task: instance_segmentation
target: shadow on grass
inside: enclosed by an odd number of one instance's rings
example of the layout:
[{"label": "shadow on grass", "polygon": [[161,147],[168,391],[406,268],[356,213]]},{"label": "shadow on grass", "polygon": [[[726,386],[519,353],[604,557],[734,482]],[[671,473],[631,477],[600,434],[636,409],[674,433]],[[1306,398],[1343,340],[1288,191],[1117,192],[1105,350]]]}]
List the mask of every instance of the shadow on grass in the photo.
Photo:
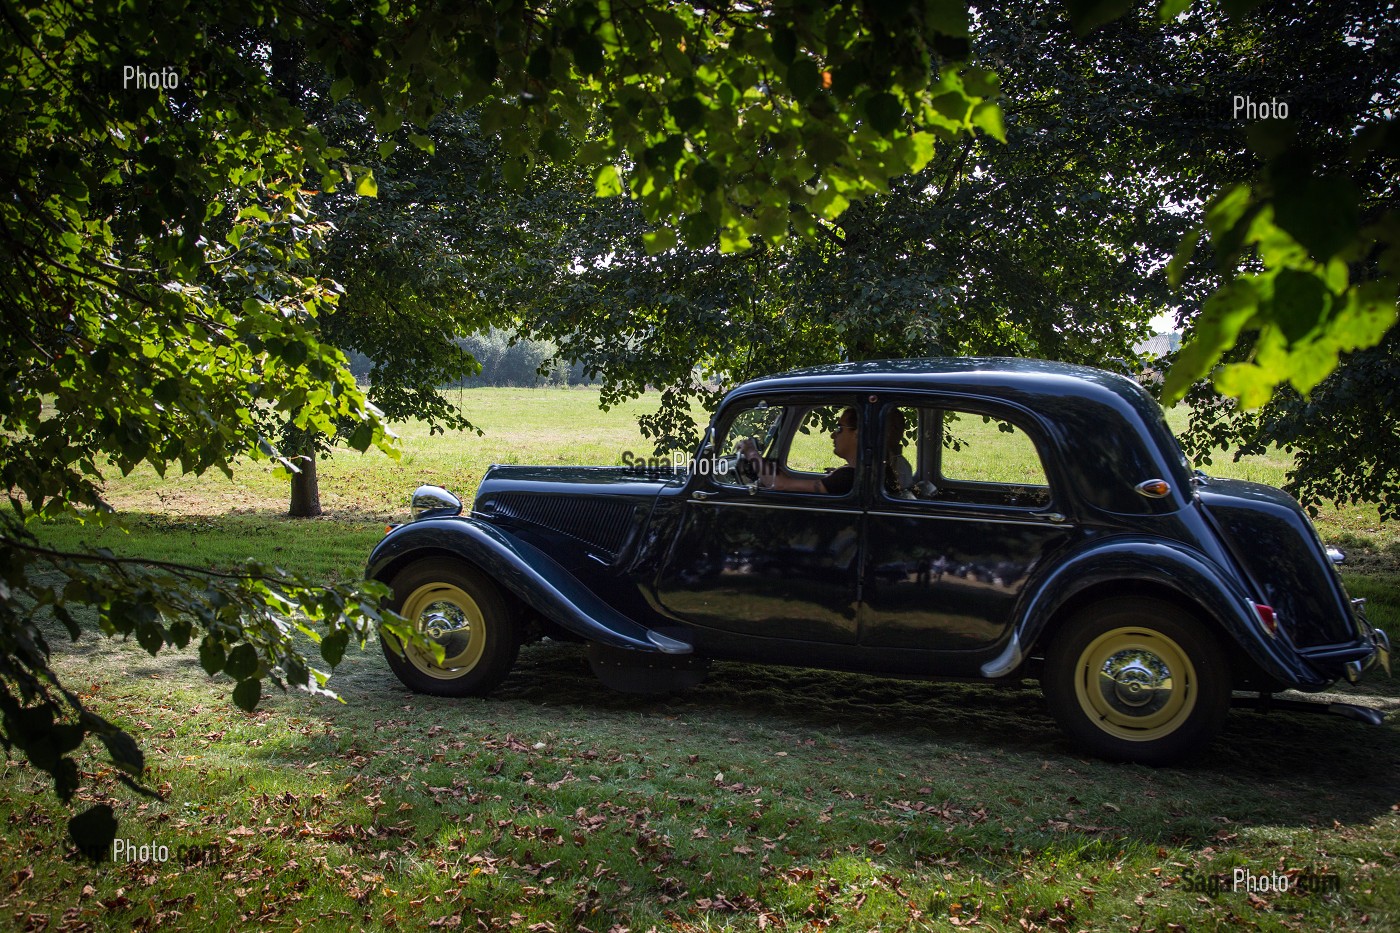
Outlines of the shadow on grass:
[{"label": "shadow on grass", "polygon": [[[1176,768],[1156,769],[1086,759],[1070,747],[1047,712],[1040,689],[1033,681],[1006,687],[898,680],[815,670],[716,662],[707,682],[687,692],[659,697],[620,694],[593,678],[582,651],[574,646],[544,645],[523,649],[515,670],[486,702],[409,695],[382,662],[367,653],[339,680],[353,711],[399,719],[423,716],[423,724],[479,723],[486,705],[491,721],[508,722],[514,713],[551,713],[566,733],[569,722],[586,720],[594,728],[617,716],[616,743],[624,747],[638,733],[637,716],[659,721],[677,719],[745,734],[746,727],[802,735],[861,737],[932,757],[948,747],[1005,771],[992,776],[1014,787],[1019,775],[1032,781],[1048,762],[1074,775],[1070,785],[1122,782],[1125,777],[1143,779],[1187,800],[1200,794],[1201,825],[1184,833],[1203,843],[1220,828],[1206,823],[1204,814],[1221,812],[1220,800],[1229,800],[1233,817],[1247,824],[1309,826],[1367,822],[1387,813],[1400,798],[1400,732],[1393,715],[1387,725],[1373,727],[1327,715],[1233,710],[1219,739],[1196,760]],[[327,717],[332,721],[356,714],[344,708]]]},{"label": "shadow on grass", "polygon": [[[362,652],[352,650],[330,683],[349,703],[270,699],[264,706],[282,714],[321,720],[351,743],[383,729],[416,743],[429,727],[441,727],[468,740],[470,746],[489,734],[548,732],[566,738],[585,732],[590,742],[640,755],[648,737],[682,731],[687,741],[766,743],[780,749],[795,738],[816,738],[820,747],[859,745],[859,761],[838,758],[826,769],[834,782],[881,767],[896,772],[916,762],[924,780],[1001,800],[1033,787],[1067,797],[1127,800],[1132,808],[1098,839],[1156,844],[1166,837],[1187,846],[1211,845],[1226,814],[1233,825],[1306,828],[1366,824],[1389,813],[1400,797],[1400,730],[1394,720],[1379,728],[1322,715],[1233,711],[1220,738],[1192,764],[1165,770],[1086,759],[1069,747],[1045,708],[1039,688],[1031,682],[1006,687],[909,681],[804,669],[716,662],[707,682],[685,693],[656,697],[616,693],[595,680],[578,646],[546,644],[525,648],[514,671],[488,700],[459,700],[410,694],[391,674],[373,642]],[[151,658],[128,646],[117,664],[96,657],[112,648],[100,638],[70,644],[65,637],[57,653],[88,657],[109,676],[208,685],[192,650]],[[300,764],[324,756],[328,749],[294,734],[265,754]],[[1014,811],[1000,816],[1009,831],[1021,817]],[[647,755],[675,754],[652,744]],[[460,766],[480,767],[468,758]]]}]

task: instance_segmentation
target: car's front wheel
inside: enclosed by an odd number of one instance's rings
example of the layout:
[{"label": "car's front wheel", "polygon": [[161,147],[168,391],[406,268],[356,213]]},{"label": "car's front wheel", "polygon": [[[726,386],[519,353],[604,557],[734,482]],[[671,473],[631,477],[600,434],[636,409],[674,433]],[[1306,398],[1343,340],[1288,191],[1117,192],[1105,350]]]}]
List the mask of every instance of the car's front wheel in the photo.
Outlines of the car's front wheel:
[{"label": "car's front wheel", "polygon": [[381,639],[388,665],[405,685],[418,692],[447,696],[479,696],[491,692],[511,670],[521,642],[520,621],[496,585],[479,570],[447,558],[431,558],[412,563],[393,578],[390,607],[443,649],[443,658],[439,663],[427,649],[401,641],[386,632]]},{"label": "car's front wheel", "polygon": [[1173,605],[1156,600],[1134,598],[1107,601],[1090,606],[1069,620],[1047,652],[1042,684],[1051,713],[1075,744],[1092,754],[1106,758],[1157,765],[1171,763],[1204,749],[1219,730],[1230,705],[1229,668],[1214,638],[1197,619]]}]

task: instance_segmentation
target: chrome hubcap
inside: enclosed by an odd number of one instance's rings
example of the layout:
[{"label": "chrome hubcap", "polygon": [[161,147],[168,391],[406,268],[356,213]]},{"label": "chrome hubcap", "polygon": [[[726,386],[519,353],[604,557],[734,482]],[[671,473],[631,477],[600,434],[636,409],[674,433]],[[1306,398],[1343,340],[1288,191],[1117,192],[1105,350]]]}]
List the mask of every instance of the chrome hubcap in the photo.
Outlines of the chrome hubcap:
[{"label": "chrome hubcap", "polygon": [[1117,652],[1106,659],[1098,671],[1098,688],[1105,703],[1111,708],[1125,715],[1137,717],[1152,715],[1162,709],[1171,699],[1174,686],[1171,671],[1167,663],[1159,656],[1143,649],[1131,649]]},{"label": "chrome hubcap", "polygon": [[470,623],[460,607],[447,602],[436,602],[425,608],[421,621],[424,633],[434,640],[439,640],[451,633],[470,630]]}]

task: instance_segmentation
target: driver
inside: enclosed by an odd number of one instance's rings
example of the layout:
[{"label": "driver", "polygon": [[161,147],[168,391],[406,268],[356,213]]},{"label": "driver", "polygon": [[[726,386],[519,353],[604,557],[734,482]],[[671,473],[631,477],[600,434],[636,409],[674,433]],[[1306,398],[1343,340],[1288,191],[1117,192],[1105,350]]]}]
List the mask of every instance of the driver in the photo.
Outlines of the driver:
[{"label": "driver", "polygon": [[846,462],[844,466],[832,470],[822,477],[816,478],[795,475],[777,464],[763,459],[752,438],[744,438],[738,445],[738,453],[751,463],[758,472],[758,484],[761,488],[788,491],[843,495],[852,489],[855,477],[854,465],[858,449],[857,439],[858,417],[856,409],[847,407],[842,413],[831,434],[834,454]]}]

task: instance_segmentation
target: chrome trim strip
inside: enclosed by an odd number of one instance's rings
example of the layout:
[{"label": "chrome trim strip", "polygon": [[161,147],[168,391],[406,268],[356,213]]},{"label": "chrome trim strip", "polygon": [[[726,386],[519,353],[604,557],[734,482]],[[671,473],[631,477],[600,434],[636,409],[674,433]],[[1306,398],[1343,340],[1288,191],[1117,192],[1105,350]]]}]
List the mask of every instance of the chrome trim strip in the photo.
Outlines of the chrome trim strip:
[{"label": "chrome trim strip", "polygon": [[1074,526],[1065,523],[1061,514],[1053,513],[1042,519],[1022,519],[1008,518],[997,515],[966,515],[903,513],[880,511],[861,512],[857,509],[840,509],[781,504],[770,500],[761,502],[730,500],[703,500],[691,499],[698,504],[754,508],[770,508],[775,507],[797,511],[853,515],[860,514],[882,517],[950,520],[967,522],[976,521],[1039,527],[1050,526],[1065,528]]},{"label": "chrome trim strip", "polygon": [[951,520],[956,521],[983,521],[1004,524],[1026,525],[1041,527],[1048,525],[1064,528],[1074,527],[1064,521],[1064,516],[1059,513],[1051,513],[1040,519],[1020,519],[1004,517],[1000,515],[955,515],[943,513],[901,513],[871,510],[868,515],[884,517]]},{"label": "chrome trim strip", "polygon": [[786,505],[769,500],[761,502],[726,500],[690,500],[702,504],[713,506],[727,506],[753,508],[772,508],[776,507],[788,510],[810,512],[830,513],[848,515],[858,515],[862,514],[859,508],[842,509],[811,507],[799,505]]}]

